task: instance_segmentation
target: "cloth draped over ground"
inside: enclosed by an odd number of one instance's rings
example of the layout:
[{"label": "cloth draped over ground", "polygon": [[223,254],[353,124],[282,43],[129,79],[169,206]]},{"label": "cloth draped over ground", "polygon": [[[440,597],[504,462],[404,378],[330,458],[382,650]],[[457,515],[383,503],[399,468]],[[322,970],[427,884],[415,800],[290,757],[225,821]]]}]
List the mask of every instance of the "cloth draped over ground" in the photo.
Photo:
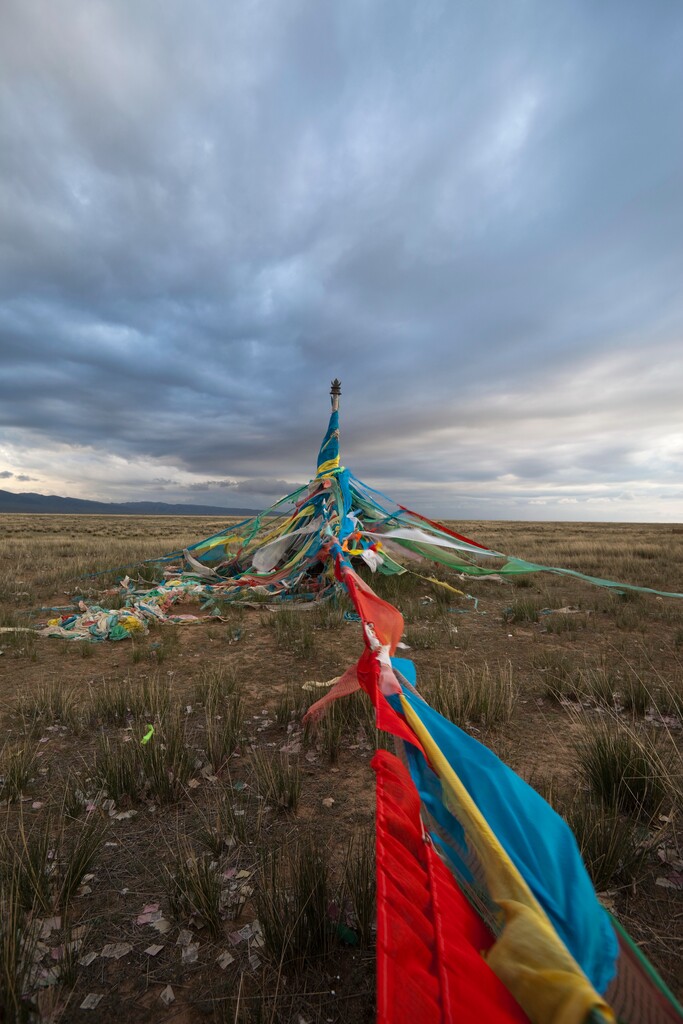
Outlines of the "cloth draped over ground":
[{"label": "cloth draped over ground", "polygon": [[374,704],[377,727],[394,735],[396,754],[379,749],[374,759],[377,800],[377,1016],[381,1024],[420,1024],[492,1022],[665,1024],[681,1019],[681,1007],[624,931],[599,902],[569,826],[530,786],[479,742],[432,709],[420,696],[414,663],[395,656],[404,629],[401,613],[375,593],[354,568],[362,563],[380,574],[422,573],[425,558],[454,570],[455,582],[425,578],[463,594],[454,584],[469,578],[543,572],[564,574],[617,590],[648,590],[506,556],[400,505],[362,482],[340,464],[338,412],[335,405],[320,450],[315,478],[267,510],[188,547],[154,560],[163,572],[163,581],[152,586],[126,576],[121,582],[125,608],[85,607],[44,627],[46,635],[119,639],[145,630],[148,621],[177,622],[194,617],[172,614],[175,603],[194,597],[208,614],[234,602],[299,607],[346,593],[355,607],[365,643],[362,656],[308,713],[314,720],[334,700],[362,687]]}]

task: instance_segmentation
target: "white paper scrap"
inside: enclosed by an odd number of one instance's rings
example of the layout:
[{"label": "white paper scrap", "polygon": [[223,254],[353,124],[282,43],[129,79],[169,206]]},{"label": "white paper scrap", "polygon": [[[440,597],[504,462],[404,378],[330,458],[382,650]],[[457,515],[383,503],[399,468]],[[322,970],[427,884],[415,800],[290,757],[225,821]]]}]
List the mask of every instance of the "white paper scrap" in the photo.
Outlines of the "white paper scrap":
[{"label": "white paper scrap", "polygon": [[80,1005],[80,1008],[85,1010],[94,1009],[98,1006],[103,997],[103,994],[89,993],[85,997]]},{"label": "white paper scrap", "polygon": [[164,988],[160,994],[160,998],[164,1005],[168,1006],[175,1000],[175,996],[172,988],[170,984]]}]

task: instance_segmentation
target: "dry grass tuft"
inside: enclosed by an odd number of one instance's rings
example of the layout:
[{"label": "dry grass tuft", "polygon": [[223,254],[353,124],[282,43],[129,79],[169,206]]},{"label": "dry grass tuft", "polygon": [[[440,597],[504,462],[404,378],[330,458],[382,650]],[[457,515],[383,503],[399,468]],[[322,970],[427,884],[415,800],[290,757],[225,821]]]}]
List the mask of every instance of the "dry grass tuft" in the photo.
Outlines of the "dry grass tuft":
[{"label": "dry grass tuft", "polygon": [[440,713],[462,727],[473,721],[489,728],[500,727],[511,720],[518,691],[511,662],[505,662],[491,667],[486,663],[479,669],[471,669],[464,665],[454,673],[441,671],[430,683],[426,689],[425,694],[432,707]]}]

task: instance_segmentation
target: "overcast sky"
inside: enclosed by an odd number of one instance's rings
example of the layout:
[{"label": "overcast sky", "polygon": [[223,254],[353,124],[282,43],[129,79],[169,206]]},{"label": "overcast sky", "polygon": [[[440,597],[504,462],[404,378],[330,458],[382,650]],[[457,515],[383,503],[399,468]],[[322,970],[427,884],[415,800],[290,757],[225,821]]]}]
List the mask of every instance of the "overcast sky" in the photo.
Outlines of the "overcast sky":
[{"label": "overcast sky", "polygon": [[117,501],[150,499],[261,507],[310,477],[329,410],[329,380],[342,378],[342,459],[358,476],[421,511],[451,518],[683,521],[683,7],[679,0],[411,0],[193,0],[2,0],[0,43],[0,487]]}]

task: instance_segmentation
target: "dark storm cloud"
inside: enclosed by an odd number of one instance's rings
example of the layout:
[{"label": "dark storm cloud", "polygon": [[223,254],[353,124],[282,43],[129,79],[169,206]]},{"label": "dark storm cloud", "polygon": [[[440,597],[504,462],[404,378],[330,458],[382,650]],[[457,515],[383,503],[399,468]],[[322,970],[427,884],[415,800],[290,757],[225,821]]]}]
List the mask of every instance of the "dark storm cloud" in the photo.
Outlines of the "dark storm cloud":
[{"label": "dark storm cloud", "polygon": [[146,489],[181,494],[207,490],[278,496],[312,471],[331,376],[343,378],[345,460],[369,479],[417,486],[431,502],[440,484],[492,486],[509,477],[524,486],[671,480],[682,365],[683,140],[681,133],[683,18],[678,4],[487,2],[481,4],[343,3],[179,4],[12,0],[4,6],[0,53],[0,425],[17,453],[56,446],[157,466]]},{"label": "dark storm cloud", "polygon": [[244,480],[239,482],[234,489],[239,493],[245,493],[275,496],[284,495],[292,492],[303,485],[300,483],[294,483],[278,479],[270,478],[254,478]]},{"label": "dark storm cloud", "polygon": [[207,480],[205,481],[194,482],[188,485],[188,490],[202,491],[206,491],[217,488],[224,488],[228,489],[233,488],[237,485],[237,481],[231,480]]},{"label": "dark storm cloud", "polygon": [[26,474],[16,474],[10,471],[5,470],[0,472],[0,479],[8,479],[12,478],[20,482],[28,482],[33,481],[36,479]]},{"label": "dark storm cloud", "polygon": [[232,480],[210,480],[190,483],[187,487],[187,491],[204,493],[220,491],[221,500],[229,501],[233,495],[248,495],[250,501],[266,498],[275,499],[293,492],[301,485],[274,478],[248,478],[240,481]]}]

